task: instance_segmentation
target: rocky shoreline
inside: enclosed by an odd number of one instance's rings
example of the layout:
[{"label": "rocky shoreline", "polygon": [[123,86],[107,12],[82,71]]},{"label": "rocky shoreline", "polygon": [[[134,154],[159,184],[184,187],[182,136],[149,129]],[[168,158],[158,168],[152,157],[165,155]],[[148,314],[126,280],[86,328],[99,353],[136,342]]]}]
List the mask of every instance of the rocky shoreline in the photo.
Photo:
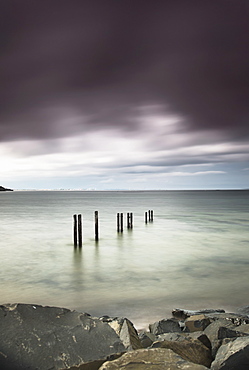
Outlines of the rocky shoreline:
[{"label": "rocky shoreline", "polygon": [[25,304],[5,304],[0,306],[0,368],[5,370],[30,369],[72,369],[97,370],[132,369],[137,370],[162,369],[189,369],[194,370],[203,369],[220,370],[249,369],[249,306],[239,309],[237,313],[228,313],[221,309],[215,309],[196,311],[190,311],[182,309],[173,309],[171,318],[165,318],[149,325],[147,330],[138,332],[130,320],[126,318],[104,316],[97,318],[85,313],[74,311],[64,308]]}]

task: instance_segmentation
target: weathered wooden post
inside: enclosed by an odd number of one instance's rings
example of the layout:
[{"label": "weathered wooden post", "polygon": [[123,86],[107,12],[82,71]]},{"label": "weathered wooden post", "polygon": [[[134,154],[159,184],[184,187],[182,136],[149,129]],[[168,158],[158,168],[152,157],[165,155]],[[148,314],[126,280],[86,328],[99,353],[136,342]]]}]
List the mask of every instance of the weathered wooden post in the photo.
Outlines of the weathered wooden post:
[{"label": "weathered wooden post", "polygon": [[117,213],[117,232],[121,231],[120,230],[120,215],[121,214]]},{"label": "weathered wooden post", "polygon": [[121,232],[123,232],[123,213],[120,214],[121,218],[120,216],[121,229]]},{"label": "weathered wooden post", "polygon": [[82,247],[82,217],[80,213],[78,216],[78,243],[79,247]]},{"label": "weathered wooden post", "polygon": [[99,240],[99,236],[98,223],[98,211],[95,211],[95,241],[98,241]]},{"label": "weathered wooden post", "polygon": [[127,228],[130,229],[133,227],[133,214],[131,213],[127,213]]},{"label": "weathered wooden post", "polygon": [[148,212],[145,212],[145,222],[147,225],[148,219]]},{"label": "weathered wooden post", "polygon": [[151,222],[153,222],[153,210],[151,210]]},{"label": "weathered wooden post", "polygon": [[74,236],[74,247],[77,247],[77,215],[75,215],[77,214],[73,215],[74,223],[74,234],[73,232]]},{"label": "weathered wooden post", "polygon": [[148,213],[149,217],[149,223],[151,220],[151,211],[149,209]]}]

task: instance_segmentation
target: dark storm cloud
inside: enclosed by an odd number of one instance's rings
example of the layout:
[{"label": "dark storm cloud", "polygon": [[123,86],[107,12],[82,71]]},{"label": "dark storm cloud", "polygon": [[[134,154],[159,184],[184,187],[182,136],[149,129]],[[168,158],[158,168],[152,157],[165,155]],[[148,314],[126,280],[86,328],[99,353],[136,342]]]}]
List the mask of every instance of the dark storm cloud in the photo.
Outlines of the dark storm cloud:
[{"label": "dark storm cloud", "polygon": [[0,137],[1,141],[22,138],[47,138],[65,136],[85,130],[94,130],[100,127],[117,127],[127,132],[139,130],[139,121],[135,119],[136,107],[156,104],[167,112],[179,115],[185,124],[183,131],[219,129],[238,139],[247,137],[249,132],[249,71],[249,9],[247,1],[239,0],[169,0],[159,1],[74,0],[68,1],[60,0],[8,0],[1,3],[1,73],[0,98],[1,102],[0,123]]}]

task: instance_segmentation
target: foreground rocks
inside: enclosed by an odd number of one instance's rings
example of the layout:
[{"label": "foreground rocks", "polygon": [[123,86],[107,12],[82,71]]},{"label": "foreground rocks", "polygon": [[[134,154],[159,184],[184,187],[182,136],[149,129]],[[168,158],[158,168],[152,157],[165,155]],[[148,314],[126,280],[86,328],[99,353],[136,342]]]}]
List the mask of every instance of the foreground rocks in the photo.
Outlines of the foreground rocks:
[{"label": "foreground rocks", "polygon": [[220,370],[249,369],[249,326],[248,307],[241,309],[236,313],[227,313],[223,310],[188,311],[181,309],[174,309],[171,318],[165,318],[149,325],[148,330],[138,333],[131,321],[126,318],[111,317],[105,316],[98,318],[93,317],[87,314],[56,307],[45,307],[37,305],[18,304],[0,306],[0,369],[12,370],[23,369],[72,369],[94,370],[131,369],[137,370],[164,369],[189,369],[193,370],[204,369]]},{"label": "foreground rocks", "polygon": [[114,370],[118,369],[131,370],[148,370],[152,369],[169,370],[183,369],[194,370],[203,370],[208,368],[200,365],[197,365],[185,360],[181,357],[169,349],[164,349],[159,348],[155,349],[145,349],[136,351],[132,353],[127,353],[125,354],[117,360],[105,362],[100,368],[100,370]]},{"label": "foreground rocks", "polygon": [[98,319],[93,318],[86,314],[81,313],[62,308],[50,307],[44,307],[37,305],[33,305],[17,304],[0,306],[0,369],[59,369],[68,368],[75,366],[92,363],[90,369],[98,369],[103,362],[113,355],[120,354],[125,352],[125,348],[120,338],[112,328],[107,324]]}]

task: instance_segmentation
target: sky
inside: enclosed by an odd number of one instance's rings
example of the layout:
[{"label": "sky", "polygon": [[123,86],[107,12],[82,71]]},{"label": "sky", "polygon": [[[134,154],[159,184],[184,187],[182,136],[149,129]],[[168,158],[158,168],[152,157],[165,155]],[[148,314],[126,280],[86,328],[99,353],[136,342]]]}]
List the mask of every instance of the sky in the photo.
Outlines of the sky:
[{"label": "sky", "polygon": [[249,189],[249,0],[32,0],[0,0],[0,41],[0,185],[17,189],[79,189],[112,190],[117,189],[140,190],[163,189],[167,190],[190,189]]}]

